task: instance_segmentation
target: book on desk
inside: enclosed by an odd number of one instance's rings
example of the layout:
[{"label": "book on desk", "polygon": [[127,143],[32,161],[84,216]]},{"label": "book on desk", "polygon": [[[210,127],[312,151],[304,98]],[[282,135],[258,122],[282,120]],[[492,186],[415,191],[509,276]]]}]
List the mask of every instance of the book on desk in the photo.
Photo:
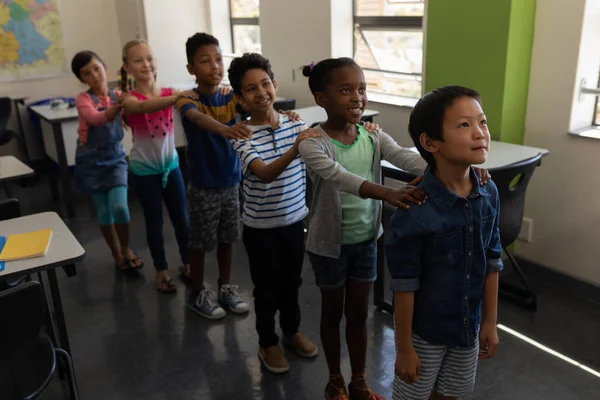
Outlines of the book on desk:
[{"label": "book on desk", "polygon": [[12,234],[5,237],[0,235],[0,262],[6,262],[38,257],[46,255],[52,235],[52,229],[48,228],[37,231],[17,234]]}]

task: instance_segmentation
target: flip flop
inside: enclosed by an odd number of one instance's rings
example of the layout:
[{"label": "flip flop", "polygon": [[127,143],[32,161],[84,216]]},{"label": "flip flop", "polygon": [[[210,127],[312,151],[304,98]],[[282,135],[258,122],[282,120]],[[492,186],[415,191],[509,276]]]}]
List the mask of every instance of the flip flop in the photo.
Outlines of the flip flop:
[{"label": "flip flop", "polygon": [[[140,269],[144,267],[144,263],[141,257],[137,255],[136,251],[131,250],[135,257],[131,258],[126,258],[124,259],[124,263],[128,264],[129,269],[135,270]],[[136,261],[140,261],[140,265],[136,266],[135,267],[135,262],[138,262]]]},{"label": "flip flop", "polygon": [[188,274],[187,270],[186,265],[180,265],[178,268],[178,270],[180,274],[180,278],[187,283],[191,282],[192,278],[190,274]]},{"label": "flip flop", "polygon": [[157,290],[162,293],[172,293],[176,291],[176,287],[174,283],[172,278],[167,279],[163,277],[158,283],[157,281]]}]

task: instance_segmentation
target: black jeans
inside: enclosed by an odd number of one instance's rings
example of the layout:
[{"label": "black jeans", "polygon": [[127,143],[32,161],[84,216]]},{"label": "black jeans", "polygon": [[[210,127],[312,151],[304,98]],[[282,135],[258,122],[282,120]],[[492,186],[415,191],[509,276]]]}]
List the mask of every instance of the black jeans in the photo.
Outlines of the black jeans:
[{"label": "black jeans", "polygon": [[277,344],[279,339],[275,332],[275,312],[280,311],[279,322],[284,335],[290,337],[297,333],[301,317],[298,301],[299,288],[302,282],[302,270],[304,254],[304,223],[301,221],[292,225],[278,228],[266,229],[258,229],[244,226],[243,235],[243,241],[248,255],[251,277],[255,287],[253,292],[255,304],[256,320],[256,327],[259,337],[259,344],[263,349]]}]

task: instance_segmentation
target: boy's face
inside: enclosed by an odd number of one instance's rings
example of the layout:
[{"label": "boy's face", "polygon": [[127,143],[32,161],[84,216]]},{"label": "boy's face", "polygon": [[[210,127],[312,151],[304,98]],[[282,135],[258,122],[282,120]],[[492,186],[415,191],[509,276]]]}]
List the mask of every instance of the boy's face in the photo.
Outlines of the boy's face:
[{"label": "boy's face", "polygon": [[435,147],[439,156],[451,163],[466,166],[481,164],[486,161],[490,146],[490,135],[488,130],[486,118],[480,104],[476,99],[464,96],[457,99],[446,109],[443,121],[443,141],[432,141]]},{"label": "boy's face", "polygon": [[275,101],[277,86],[276,82],[271,80],[268,74],[262,69],[251,69],[245,73],[241,80],[241,95],[238,95],[238,98],[247,111],[251,113],[261,112],[265,112],[272,108]]},{"label": "boy's face", "polygon": [[198,83],[208,86],[219,86],[223,78],[224,70],[223,60],[220,48],[216,45],[205,45],[198,48],[194,56],[192,65],[188,64],[187,67],[189,73],[196,76]]},{"label": "boy's face", "polygon": [[349,123],[355,124],[361,121],[362,115],[368,102],[366,92],[366,84],[363,72],[360,68],[352,66],[345,66],[335,70],[331,74],[331,78],[324,93],[315,93],[317,104],[326,109],[329,117],[336,117]]}]

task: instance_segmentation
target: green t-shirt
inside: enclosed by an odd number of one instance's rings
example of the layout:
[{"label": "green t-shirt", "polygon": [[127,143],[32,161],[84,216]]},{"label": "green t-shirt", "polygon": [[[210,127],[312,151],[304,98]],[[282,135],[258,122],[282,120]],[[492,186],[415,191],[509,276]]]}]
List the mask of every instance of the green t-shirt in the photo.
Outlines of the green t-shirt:
[{"label": "green t-shirt", "polygon": [[[339,192],[342,205],[342,237],[341,244],[354,244],[366,241],[372,239],[375,234],[374,230],[375,206],[374,200],[370,199],[365,199],[343,192]],[[337,162],[344,167],[347,171],[371,181],[373,180],[373,168],[374,146],[372,140],[363,125],[357,125],[358,135],[353,144],[345,145],[333,139],[330,139],[334,145],[335,155]]]}]

